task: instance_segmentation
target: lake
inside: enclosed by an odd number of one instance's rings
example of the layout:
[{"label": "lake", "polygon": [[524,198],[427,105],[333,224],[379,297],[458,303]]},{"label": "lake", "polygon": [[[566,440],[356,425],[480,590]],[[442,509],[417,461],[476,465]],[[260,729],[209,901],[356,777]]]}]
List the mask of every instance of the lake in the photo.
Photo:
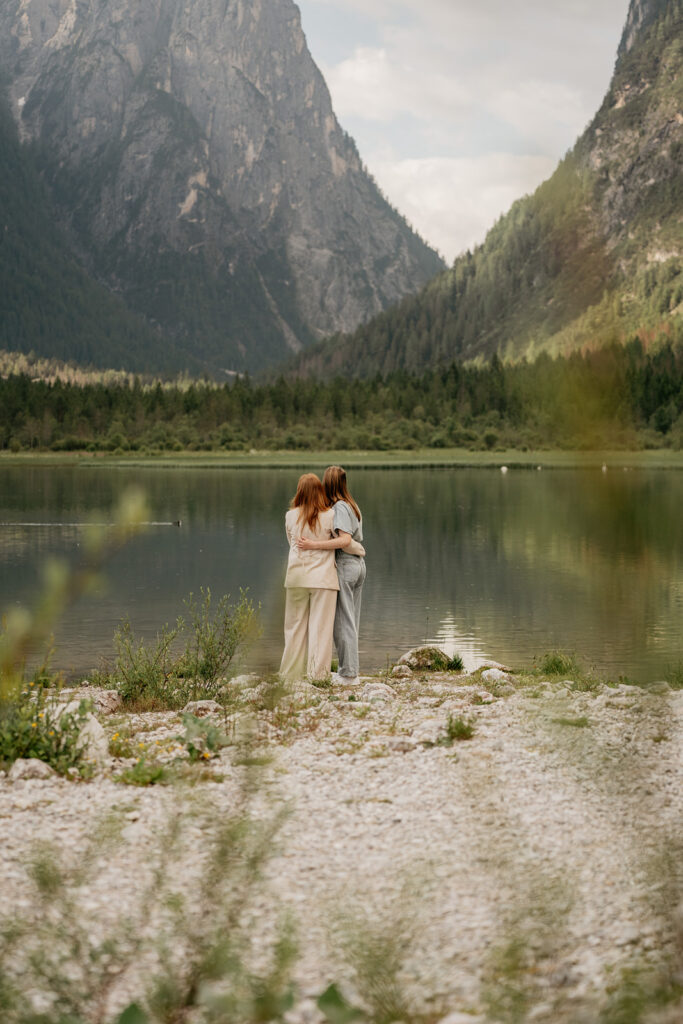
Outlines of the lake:
[{"label": "lake", "polygon": [[[491,658],[510,665],[527,665],[548,650],[575,651],[585,665],[644,682],[666,677],[667,670],[682,661],[683,581],[683,473],[671,470],[527,469],[470,469],[466,468],[358,469],[348,474],[352,490],[363,512],[368,572],[363,601],[361,670],[379,670],[411,646],[435,640],[450,653],[460,652],[469,667]],[[286,549],[283,520],[300,471],[293,469],[252,469],[95,466],[90,463],[73,466],[16,465],[0,466],[0,608],[35,601],[46,556],[59,556],[76,563],[81,555],[82,525],[90,519],[107,522],[119,494],[132,484],[146,491],[153,521],[182,521],[182,526],[151,526],[108,563],[106,591],[68,610],[58,627],[53,665],[71,673],[87,672],[112,654],[112,632],[125,614],[136,630],[148,637],[183,611],[182,598],[207,586],[215,596],[245,587],[262,607],[263,637],[250,657],[249,668],[275,669],[281,653]]]}]

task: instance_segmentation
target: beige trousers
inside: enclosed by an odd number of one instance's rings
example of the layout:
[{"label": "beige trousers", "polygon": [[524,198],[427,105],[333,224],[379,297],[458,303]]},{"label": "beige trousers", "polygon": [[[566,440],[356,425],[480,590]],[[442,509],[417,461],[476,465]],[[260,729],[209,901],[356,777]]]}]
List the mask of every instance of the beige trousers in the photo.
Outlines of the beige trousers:
[{"label": "beige trousers", "polygon": [[279,674],[290,680],[308,677],[312,679],[324,679],[330,674],[333,642],[333,629],[338,591],[319,588],[309,588],[287,587],[286,592],[286,602],[284,628],[285,644]]}]

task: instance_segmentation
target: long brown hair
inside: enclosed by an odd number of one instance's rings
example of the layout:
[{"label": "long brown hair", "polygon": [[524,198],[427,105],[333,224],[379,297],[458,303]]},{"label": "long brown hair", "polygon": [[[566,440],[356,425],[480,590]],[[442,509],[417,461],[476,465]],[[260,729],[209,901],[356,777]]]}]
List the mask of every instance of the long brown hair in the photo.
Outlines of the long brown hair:
[{"label": "long brown hair", "polygon": [[326,497],[330,505],[340,500],[346,501],[352,508],[360,522],[361,519],[361,513],[350,493],[347,486],[345,470],[339,466],[330,466],[325,471],[323,478],[323,486]]},{"label": "long brown hair", "polygon": [[305,522],[313,531],[320,512],[325,511],[329,506],[322,484],[318,477],[312,473],[302,474],[299,479],[296,493],[291,503],[290,508],[299,508],[299,521]]}]

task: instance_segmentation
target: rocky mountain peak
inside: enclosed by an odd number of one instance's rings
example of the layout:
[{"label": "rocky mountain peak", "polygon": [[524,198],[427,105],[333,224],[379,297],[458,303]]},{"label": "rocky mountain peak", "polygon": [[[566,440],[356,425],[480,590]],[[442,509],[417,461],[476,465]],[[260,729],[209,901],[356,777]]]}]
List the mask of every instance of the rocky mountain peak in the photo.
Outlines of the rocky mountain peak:
[{"label": "rocky mountain peak", "polygon": [[444,264],[385,201],[363,167],[354,144],[337,122],[326,85],[308,51],[297,5],[286,0],[5,0],[0,11],[0,62],[9,80],[10,105],[21,136],[40,154],[41,167],[61,223],[87,268],[176,342],[220,368],[255,369],[320,336],[353,327],[420,286]]},{"label": "rocky mountain peak", "polygon": [[641,32],[659,17],[666,9],[669,4],[669,0],[631,0],[626,22],[618,50],[618,57],[628,54],[635,44]]}]

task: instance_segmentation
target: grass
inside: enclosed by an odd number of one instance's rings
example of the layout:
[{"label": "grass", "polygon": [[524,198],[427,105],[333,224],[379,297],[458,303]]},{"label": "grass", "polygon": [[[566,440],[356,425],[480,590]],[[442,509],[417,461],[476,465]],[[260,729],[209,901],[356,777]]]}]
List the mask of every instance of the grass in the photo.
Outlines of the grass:
[{"label": "grass", "polygon": [[577,675],[582,674],[580,667],[574,655],[558,651],[553,651],[545,654],[541,659],[538,666],[540,672],[546,675],[561,675],[568,678]]},{"label": "grass", "polygon": [[439,745],[448,746],[452,746],[454,742],[466,741],[474,737],[475,730],[473,721],[449,714],[446,724],[446,730],[443,738],[439,741]]},{"label": "grass", "polygon": [[678,661],[678,662],[667,667],[665,674],[666,681],[667,681],[672,690],[679,690],[683,689],[683,661]]},{"label": "grass", "polygon": [[106,468],[113,465],[183,468],[201,467],[258,468],[274,468],[285,467],[313,469],[335,463],[342,464],[348,469],[434,466],[465,467],[485,467],[534,468],[538,465],[548,468],[599,468],[605,463],[609,469],[634,468],[683,469],[683,452],[668,449],[624,451],[580,451],[545,449],[524,452],[516,449],[489,451],[472,451],[462,448],[444,448],[388,451],[328,450],[319,451],[197,452],[166,453],[153,456],[94,454],[85,452],[57,453],[0,452],[0,463],[19,464],[81,465],[96,468]]},{"label": "grass", "polygon": [[574,718],[564,717],[553,718],[552,722],[559,725],[564,726],[578,728],[585,728],[590,726],[589,719],[584,716]]}]

